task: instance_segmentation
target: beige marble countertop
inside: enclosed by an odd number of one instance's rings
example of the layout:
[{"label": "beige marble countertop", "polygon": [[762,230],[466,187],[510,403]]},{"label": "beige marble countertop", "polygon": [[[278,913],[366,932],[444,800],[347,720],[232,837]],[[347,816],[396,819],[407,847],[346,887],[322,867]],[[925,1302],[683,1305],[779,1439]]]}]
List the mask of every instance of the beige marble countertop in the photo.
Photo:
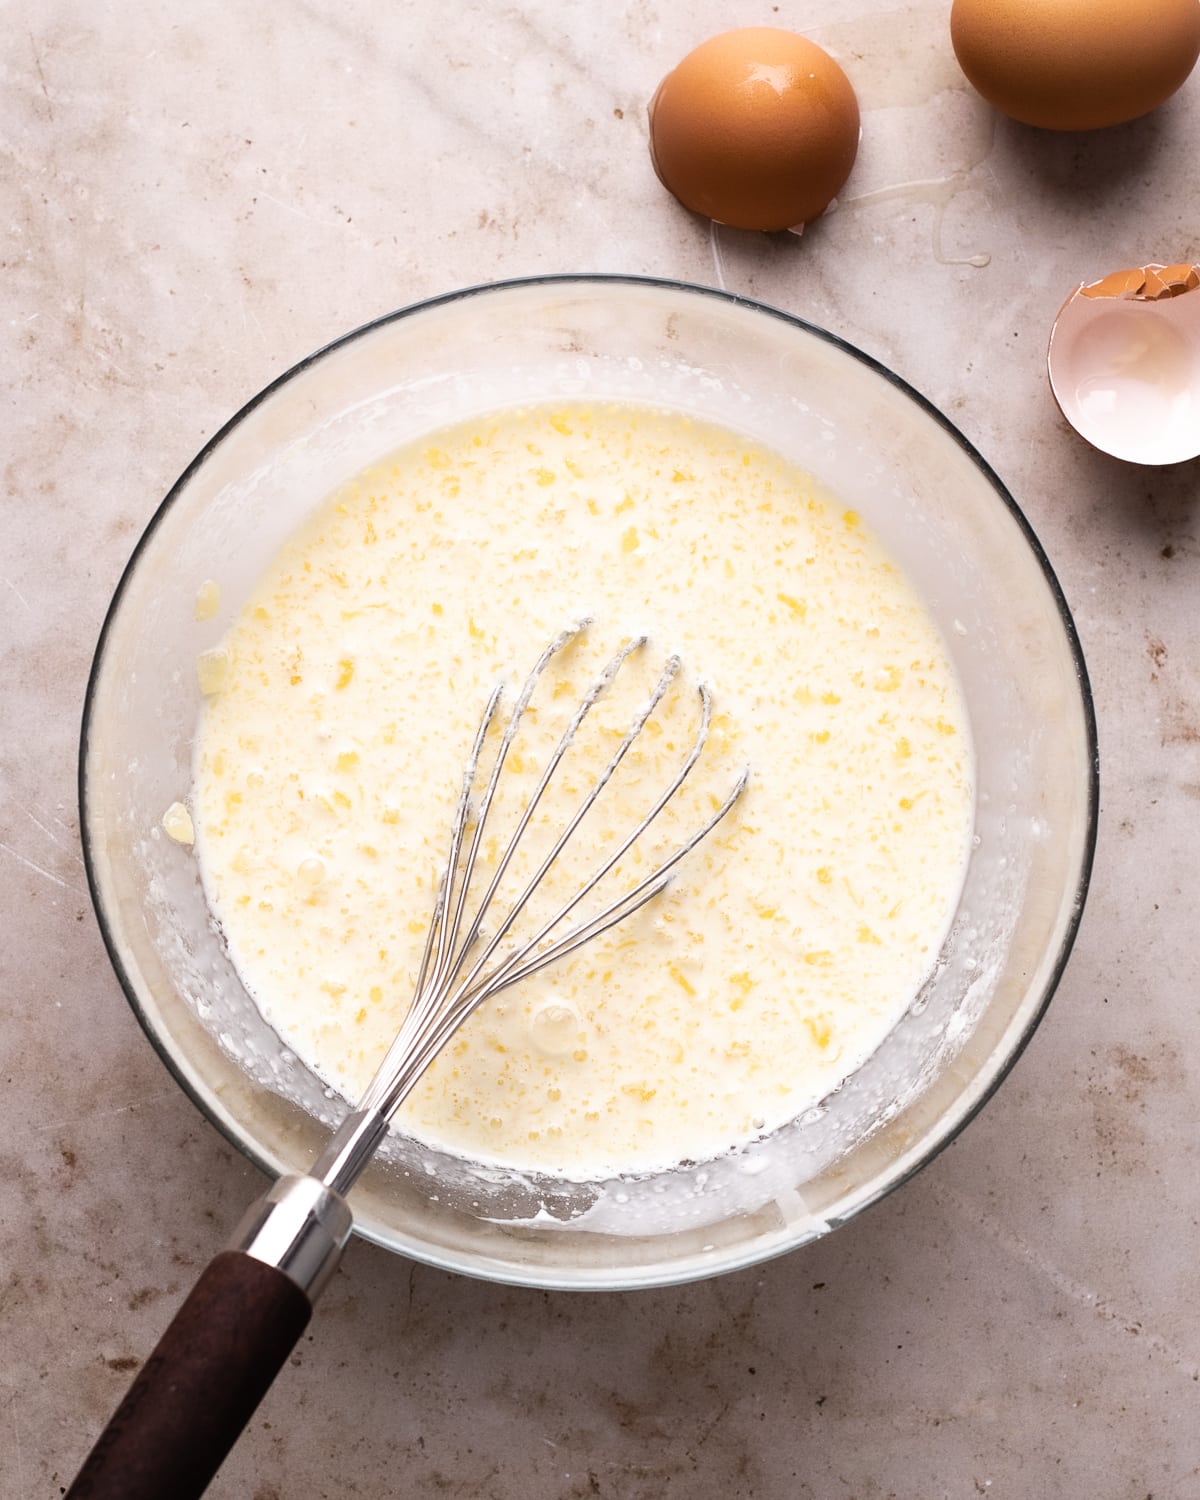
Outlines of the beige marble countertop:
[{"label": "beige marble countertop", "polygon": [[[829,327],[893,367],[951,416],[1001,472],[1050,553],[1079,626],[1098,698],[1104,815],[1091,900],[1065,982],[1026,1055],[976,1124],[915,1181],[845,1230],[785,1259],[710,1283],[627,1295],[541,1294],[461,1280],[355,1243],[303,1343],[211,1491],[219,1500],[408,1495],[956,1500],[1200,1496],[1200,1071],[1195,852],[1200,825],[1200,464],[1151,471],[1104,460],[1068,431],[1048,395],[1042,361],[1051,318],[1075,283],[1142,260],[1200,260],[1200,78],[1149,119],[1092,136],[1043,135],[995,118],[956,72],[942,2],[881,11],[877,0],[558,3],[168,3],[7,5],[0,121],[4,425],[0,592],[0,916],[4,930],[0,1197],[0,1496],[57,1496],[193,1276],[260,1188],[260,1178],[193,1109],[146,1043],[108,966],[87,895],[78,847],[75,766],[83,686],[105,606],[141,527],[203,440],[264,383],[318,345],[385,310],[471,282],[553,270],[608,270],[720,282]],[[840,208],[801,238],[710,232],[663,194],[647,162],[645,104],[662,73],[707,33],[763,20],[807,30],[841,56],[864,105],[863,151]]]}]

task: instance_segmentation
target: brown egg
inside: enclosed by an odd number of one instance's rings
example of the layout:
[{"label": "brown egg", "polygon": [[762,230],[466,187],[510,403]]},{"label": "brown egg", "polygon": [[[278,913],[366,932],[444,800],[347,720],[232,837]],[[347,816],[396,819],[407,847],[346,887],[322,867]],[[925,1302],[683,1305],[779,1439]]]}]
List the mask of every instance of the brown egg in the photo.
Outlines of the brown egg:
[{"label": "brown egg", "polygon": [[1184,83],[1200,54],[1200,2],[1194,0],[1005,0],[954,0],[951,16],[951,39],[963,72],[983,97],[1003,112],[1024,123],[1056,130],[1082,130],[1118,124],[1141,116],[1158,106]]},{"label": "brown egg", "polygon": [[778,230],[798,226],[819,216],[844,185],[857,154],[860,120],[856,96],[842,68],[816,44],[794,33],[774,28],[747,28],[716,35],[692,51],[664,78],[650,106],[650,145],[652,160],[662,182],[687,208],[735,228]]}]

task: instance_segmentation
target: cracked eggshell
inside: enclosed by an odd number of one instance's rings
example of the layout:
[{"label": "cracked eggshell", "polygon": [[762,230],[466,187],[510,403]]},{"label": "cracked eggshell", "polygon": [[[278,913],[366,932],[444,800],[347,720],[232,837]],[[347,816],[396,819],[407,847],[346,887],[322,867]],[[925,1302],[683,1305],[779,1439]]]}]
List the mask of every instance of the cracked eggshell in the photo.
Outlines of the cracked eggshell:
[{"label": "cracked eggshell", "polygon": [[651,159],[662,184],[688,209],[734,228],[769,231],[795,228],[818,217],[842,189],[856,158],[860,132],[860,111],[852,86],[838,63],[816,44],[792,32],[772,27],[750,27],[715,35],[692,51],[663,79],[649,107]]},{"label": "cracked eggshell", "polygon": [[1141,465],[1165,465],[1200,457],[1200,265],[1161,265],[1156,263],[1117,272],[1076,289],[1063,305],[1052,329],[1047,358],[1050,384],[1063,415],[1081,436],[1103,453]]}]

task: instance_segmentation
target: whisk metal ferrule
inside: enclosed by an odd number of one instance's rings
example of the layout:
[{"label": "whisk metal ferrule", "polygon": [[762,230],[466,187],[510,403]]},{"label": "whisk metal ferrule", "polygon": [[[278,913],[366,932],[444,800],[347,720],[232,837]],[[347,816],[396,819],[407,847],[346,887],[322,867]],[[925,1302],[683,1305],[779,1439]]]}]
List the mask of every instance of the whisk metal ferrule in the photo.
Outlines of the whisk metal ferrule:
[{"label": "whisk metal ferrule", "polygon": [[246,1211],[228,1246],[284,1273],[314,1303],[333,1273],[353,1227],[353,1214],[342,1196],[313,1175],[282,1177]]}]

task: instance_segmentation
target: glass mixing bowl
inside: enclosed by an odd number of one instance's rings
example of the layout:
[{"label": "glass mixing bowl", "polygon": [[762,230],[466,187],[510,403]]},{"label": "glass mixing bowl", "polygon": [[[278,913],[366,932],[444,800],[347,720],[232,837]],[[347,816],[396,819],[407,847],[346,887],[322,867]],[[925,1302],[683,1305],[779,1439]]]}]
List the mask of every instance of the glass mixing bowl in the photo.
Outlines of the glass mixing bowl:
[{"label": "glass mixing bowl", "polygon": [[[488,411],[538,400],[580,398],[666,405],[739,430],[790,457],[869,521],[921,592],[941,628],[964,687],[977,755],[976,831],[958,911],[931,978],[881,1047],[838,1091],[790,1125],[728,1157],[643,1178],[572,1184],[470,1165],[395,1134],[352,1194],[358,1232],[385,1247],[459,1272],[542,1287],[611,1288],[654,1285],[729,1271],[793,1248],[847,1221],[926,1163],[986,1101],[1031,1035],[1061,975],[1079,920],[1093,853],[1097,799],[1095,722],[1079,644],[1053,572],[1026,521],[991,469],[949,423],[890,372],[836,338],[773,309],[702,287],[621,277],[566,276],[479,287],[409,308],[348,335],[289,371],[244,408],[198,455],[155,514],[122,577],[99,640],[84,713],[80,776],[84,848],[92,894],[115,970],[149,1038],[200,1109],[270,1174],[306,1171],[345,1105],[285,1049],[248,998],[224,951],[190,853],[161,833],[163,811],[188,788],[199,702],[194,659],[218,640],[284,539],[340,482],[420,433]],[[220,581],[220,611],[199,625],[192,608],[201,581]]]}]

